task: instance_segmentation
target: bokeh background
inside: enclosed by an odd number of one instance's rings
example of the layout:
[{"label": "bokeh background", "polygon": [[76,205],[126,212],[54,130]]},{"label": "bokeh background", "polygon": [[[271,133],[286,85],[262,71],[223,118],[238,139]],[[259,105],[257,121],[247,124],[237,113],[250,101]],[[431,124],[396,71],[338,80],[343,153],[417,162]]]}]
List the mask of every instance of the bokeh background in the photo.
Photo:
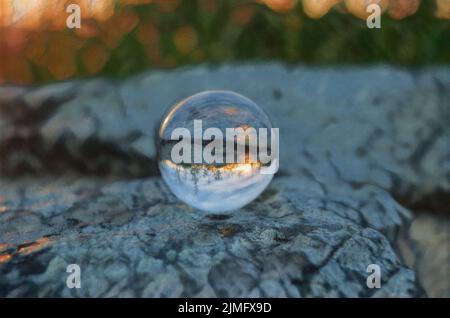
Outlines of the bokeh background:
[{"label": "bokeh background", "polygon": [[[233,60],[281,60],[287,62],[321,64],[337,64],[388,63],[402,65],[422,65],[450,63],[450,0],[251,0],[239,1],[217,0],[0,0],[0,84],[28,84],[98,75],[121,77],[151,68],[172,68],[182,65],[206,62],[217,63]],[[366,28],[364,5],[368,2],[379,3],[384,11],[381,30]],[[82,21],[80,29],[67,29],[66,24],[66,6],[71,3],[80,4]]]}]

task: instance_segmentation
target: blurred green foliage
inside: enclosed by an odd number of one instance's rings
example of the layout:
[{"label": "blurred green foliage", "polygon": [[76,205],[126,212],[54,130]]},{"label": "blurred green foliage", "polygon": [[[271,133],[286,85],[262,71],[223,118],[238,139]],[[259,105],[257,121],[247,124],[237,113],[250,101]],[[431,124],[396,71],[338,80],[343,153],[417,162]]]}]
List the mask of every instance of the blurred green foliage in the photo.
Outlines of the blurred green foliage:
[{"label": "blurred green foliage", "polygon": [[[143,46],[132,33],[128,34],[122,43],[113,53],[103,71],[107,75],[119,76],[136,72],[149,67],[157,68],[205,62],[219,62],[239,60],[278,60],[295,63],[334,64],[389,63],[403,65],[416,65],[450,63],[450,21],[434,18],[434,7],[431,1],[425,1],[416,14],[401,20],[395,20],[383,15],[381,29],[368,29],[365,22],[350,15],[333,10],[321,19],[316,20],[308,18],[303,12],[300,5],[289,13],[284,14],[276,13],[264,6],[252,3],[245,4],[252,7],[253,15],[250,21],[243,26],[232,22],[232,11],[243,1],[215,1],[219,4],[214,13],[204,9],[199,0],[182,1],[176,12],[160,12],[153,4],[134,7],[134,12],[143,20],[149,20],[158,26],[160,33],[160,55],[170,62],[166,63],[156,63],[149,60]],[[182,52],[174,45],[173,36],[174,30],[187,25],[193,27],[197,35],[196,49],[188,53]]]},{"label": "blurred green foliage", "polygon": [[[248,61],[275,60],[287,63],[299,63],[316,65],[388,63],[396,65],[415,66],[450,63],[450,20],[436,18],[435,0],[423,0],[417,12],[413,15],[397,21],[387,14],[383,14],[381,29],[369,29],[364,21],[344,11],[342,6],[334,9],[320,19],[311,19],[305,15],[300,1],[285,13],[277,12],[263,4],[252,0],[152,0],[151,3],[139,5],[118,5],[105,20],[85,19],[80,29],[68,29],[64,27],[54,30],[39,28],[23,31],[12,28],[3,30],[0,37],[5,45],[0,46],[0,57],[4,67],[0,68],[0,83],[26,84],[97,75],[121,77],[151,69],[169,68],[200,63],[221,63],[233,61]],[[67,16],[62,16],[64,24]]]}]

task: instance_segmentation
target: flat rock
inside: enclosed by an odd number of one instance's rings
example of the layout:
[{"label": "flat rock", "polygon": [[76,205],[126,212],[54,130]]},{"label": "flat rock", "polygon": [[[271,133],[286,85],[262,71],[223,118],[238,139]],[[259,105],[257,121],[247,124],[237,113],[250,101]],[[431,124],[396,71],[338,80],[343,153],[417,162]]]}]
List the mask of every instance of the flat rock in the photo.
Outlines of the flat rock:
[{"label": "flat rock", "polygon": [[400,254],[405,261],[407,265],[414,269],[421,284],[430,297],[437,297],[450,298],[450,219],[443,214],[429,213],[422,212],[415,216],[410,225],[403,229],[397,244]]},{"label": "flat rock", "polygon": [[[448,197],[450,185],[450,150],[449,133],[450,67],[428,68],[413,71],[382,66],[366,68],[311,68],[270,63],[196,67],[146,73],[121,82],[98,79],[57,83],[40,87],[0,87],[0,296],[36,296],[175,297],[179,296],[354,297],[403,297],[426,296],[414,273],[403,264],[391,247],[410,220],[411,213],[393,198],[401,199],[402,203],[420,202],[438,192],[440,200]],[[221,215],[211,215],[194,210],[176,200],[158,176],[154,143],[155,133],[165,109],[189,95],[208,89],[227,89],[243,94],[257,102],[273,120],[274,127],[280,127],[280,171],[269,188],[255,201],[242,209]],[[82,271],[82,289],[70,289],[65,286],[68,264],[79,264]],[[366,284],[368,264],[378,264],[382,271],[380,289],[369,289]]]},{"label": "flat rock", "polygon": [[374,184],[400,196],[415,200],[438,191],[448,191],[450,187],[450,107],[450,68],[446,66],[412,71],[405,69],[382,66],[363,68],[352,67],[332,68],[287,67],[274,63],[228,65],[215,67],[207,65],[170,71],[157,71],[144,74],[119,83],[98,79],[75,82],[65,82],[37,88],[0,88],[0,169],[3,174],[13,175],[25,171],[37,172],[48,171],[59,173],[74,170],[86,173],[117,174],[139,176],[156,174],[154,138],[156,129],[165,110],[178,101],[200,91],[212,89],[232,90],[245,95],[257,102],[272,117],[275,127],[280,127],[281,149],[281,168],[283,173],[300,176],[311,174],[323,182],[342,181],[355,187],[361,184]]},{"label": "flat rock", "polygon": [[[325,193],[317,181],[283,177],[274,181],[261,197],[243,209],[227,214],[213,214],[201,213],[182,204],[170,193],[159,178],[140,179],[103,184],[88,180],[63,185],[62,181],[38,185],[11,183],[0,188],[1,205],[5,207],[0,217],[0,296],[63,297],[81,296],[104,297],[216,297],[380,297],[413,297],[426,295],[418,284],[413,271],[402,265],[385,236],[372,228],[366,227],[368,215],[372,213],[385,214],[384,209],[395,209],[390,214],[401,213],[401,209],[391,202],[387,207],[378,206],[379,210],[370,207],[370,198],[380,190],[373,189],[371,195],[350,193],[346,196],[331,196]],[[81,289],[66,288],[66,269],[69,264],[78,264],[81,269]],[[381,267],[381,289],[369,289],[365,280],[371,274],[365,271],[370,263]]]}]

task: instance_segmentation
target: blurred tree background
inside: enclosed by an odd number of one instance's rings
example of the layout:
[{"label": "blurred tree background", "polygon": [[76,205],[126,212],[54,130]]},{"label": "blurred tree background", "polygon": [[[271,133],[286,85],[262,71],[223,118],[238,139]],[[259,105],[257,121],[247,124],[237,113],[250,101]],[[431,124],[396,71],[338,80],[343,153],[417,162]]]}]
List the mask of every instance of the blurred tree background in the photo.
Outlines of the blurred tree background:
[{"label": "blurred tree background", "polygon": [[[0,9],[0,83],[25,84],[96,75],[121,77],[151,68],[166,68],[207,62],[220,63],[227,61],[258,60],[278,60],[290,63],[327,64],[345,64],[390,63],[400,65],[424,65],[450,63],[450,0],[258,0],[235,1],[227,0],[96,0],[95,5],[87,0],[1,0]],[[364,18],[354,4],[363,1],[380,3],[386,10],[383,15],[381,29],[368,29]],[[68,3],[79,3],[82,17],[81,28],[69,30],[65,25],[68,14],[65,9]],[[19,18],[17,3],[25,3]]]}]

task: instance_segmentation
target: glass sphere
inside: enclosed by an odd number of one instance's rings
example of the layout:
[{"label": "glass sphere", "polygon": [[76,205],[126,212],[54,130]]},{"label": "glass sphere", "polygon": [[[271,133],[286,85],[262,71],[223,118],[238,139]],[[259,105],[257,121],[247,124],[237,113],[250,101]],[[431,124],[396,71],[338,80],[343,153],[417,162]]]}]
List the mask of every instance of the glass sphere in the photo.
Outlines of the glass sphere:
[{"label": "glass sphere", "polygon": [[[274,175],[262,173],[263,164],[258,156],[254,156],[250,149],[256,145],[249,142],[251,134],[249,127],[255,130],[257,139],[261,128],[265,128],[268,132],[269,144],[272,128],[269,118],[259,106],[249,99],[236,93],[228,91],[205,91],[186,98],[170,108],[163,118],[159,130],[159,135],[157,144],[158,152],[158,164],[163,179],[174,194],[181,200],[189,205],[198,209],[210,212],[221,212],[240,208],[257,198],[268,185]],[[250,133],[247,137],[237,136],[231,139],[227,135],[229,129],[241,128]],[[238,152],[239,144],[245,147],[244,151]],[[217,141],[215,147],[210,146],[212,141]],[[183,161],[173,157],[183,157]],[[261,145],[257,144],[258,152]],[[211,155],[216,159],[212,162]],[[221,137],[224,143],[219,143]]]}]

